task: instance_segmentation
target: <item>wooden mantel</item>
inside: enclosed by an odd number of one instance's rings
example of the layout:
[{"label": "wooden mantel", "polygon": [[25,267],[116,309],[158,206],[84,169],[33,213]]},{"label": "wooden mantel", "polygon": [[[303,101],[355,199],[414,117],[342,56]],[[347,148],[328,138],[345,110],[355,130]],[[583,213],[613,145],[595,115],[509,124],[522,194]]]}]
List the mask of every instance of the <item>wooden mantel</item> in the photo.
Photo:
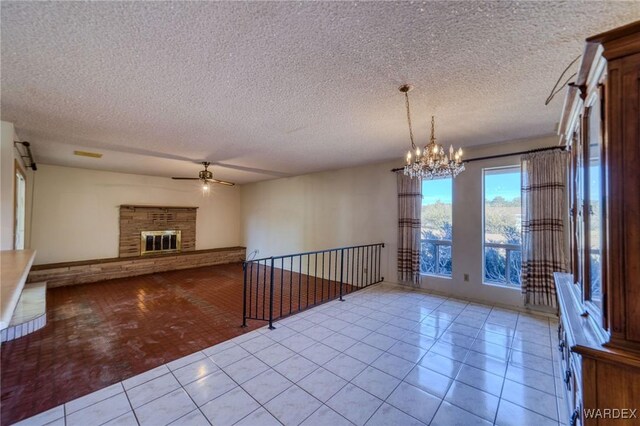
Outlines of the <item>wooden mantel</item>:
[{"label": "wooden mantel", "polygon": [[0,264],[1,268],[0,275],[0,330],[4,329],[8,327],[21,294],[28,275],[36,254],[35,250],[4,250],[0,252]]}]

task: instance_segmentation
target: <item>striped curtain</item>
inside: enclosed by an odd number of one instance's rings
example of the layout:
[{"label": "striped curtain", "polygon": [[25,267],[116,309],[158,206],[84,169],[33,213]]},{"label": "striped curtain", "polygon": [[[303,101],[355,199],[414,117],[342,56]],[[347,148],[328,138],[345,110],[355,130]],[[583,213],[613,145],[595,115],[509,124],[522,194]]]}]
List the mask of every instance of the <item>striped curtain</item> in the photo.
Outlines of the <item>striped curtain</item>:
[{"label": "striped curtain", "polygon": [[556,292],[553,273],[567,270],[566,269],[564,223],[566,199],[565,194],[567,163],[567,153],[557,150],[533,153],[522,156],[522,207],[523,211],[522,226],[523,237],[522,258],[522,288],[525,304],[557,307]]},{"label": "striped curtain", "polygon": [[398,278],[400,282],[410,283],[417,285],[419,282],[420,270],[419,272],[420,254],[421,220],[421,207],[422,203],[421,184],[421,179],[408,177],[401,173],[397,173],[398,209]]}]

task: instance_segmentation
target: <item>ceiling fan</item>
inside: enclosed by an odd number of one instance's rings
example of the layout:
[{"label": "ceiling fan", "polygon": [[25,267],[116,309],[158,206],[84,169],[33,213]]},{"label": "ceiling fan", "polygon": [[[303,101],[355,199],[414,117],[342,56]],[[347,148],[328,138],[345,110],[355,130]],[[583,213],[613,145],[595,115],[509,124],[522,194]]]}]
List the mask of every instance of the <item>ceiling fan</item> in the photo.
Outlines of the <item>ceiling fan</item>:
[{"label": "ceiling fan", "polygon": [[231,182],[215,179],[213,177],[213,173],[207,169],[211,163],[209,162],[200,162],[204,166],[204,170],[202,170],[198,173],[198,177],[172,177],[172,179],[177,180],[198,180],[202,182],[203,187],[203,191],[208,191],[210,183],[220,184],[228,186],[233,186],[236,184]]}]

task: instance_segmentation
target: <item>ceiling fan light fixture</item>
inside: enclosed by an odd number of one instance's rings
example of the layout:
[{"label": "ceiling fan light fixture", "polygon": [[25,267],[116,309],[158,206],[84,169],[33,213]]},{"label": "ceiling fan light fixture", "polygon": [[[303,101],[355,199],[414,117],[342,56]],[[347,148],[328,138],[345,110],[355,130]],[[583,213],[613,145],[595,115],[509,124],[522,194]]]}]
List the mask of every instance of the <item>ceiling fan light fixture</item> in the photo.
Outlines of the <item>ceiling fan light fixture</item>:
[{"label": "ceiling fan light fixture", "polygon": [[202,189],[203,195],[208,195],[210,191],[210,183],[206,180],[202,182]]},{"label": "ceiling fan light fixture", "polygon": [[215,179],[213,177],[213,172],[208,170],[211,163],[209,162],[204,162],[200,163],[204,166],[204,170],[199,171],[198,177],[172,177],[172,179],[177,180],[197,180],[202,182],[202,188],[203,192],[209,192],[211,184],[221,184],[227,186],[234,186],[236,183]]}]

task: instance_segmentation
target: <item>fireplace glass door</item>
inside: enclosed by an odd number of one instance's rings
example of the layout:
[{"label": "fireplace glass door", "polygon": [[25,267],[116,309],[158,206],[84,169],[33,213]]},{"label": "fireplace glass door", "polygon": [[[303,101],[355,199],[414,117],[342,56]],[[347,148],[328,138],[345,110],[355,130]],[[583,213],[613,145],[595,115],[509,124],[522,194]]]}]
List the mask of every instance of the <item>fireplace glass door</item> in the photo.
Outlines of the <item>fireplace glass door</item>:
[{"label": "fireplace glass door", "polygon": [[167,230],[165,231],[145,231],[141,232],[141,255],[154,253],[175,252],[181,250],[180,237],[181,230]]}]

